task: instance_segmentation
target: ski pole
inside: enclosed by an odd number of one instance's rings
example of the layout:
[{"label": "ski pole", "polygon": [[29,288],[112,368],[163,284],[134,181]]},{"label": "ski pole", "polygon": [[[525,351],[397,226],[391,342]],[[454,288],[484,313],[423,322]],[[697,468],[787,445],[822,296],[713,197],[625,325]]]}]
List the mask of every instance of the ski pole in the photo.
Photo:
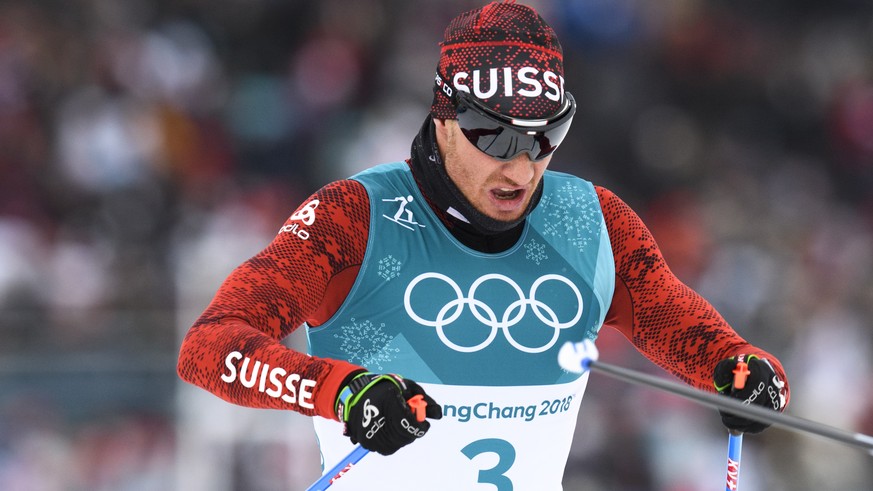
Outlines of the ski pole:
[{"label": "ski pole", "polygon": [[365,449],[361,445],[357,445],[354,449],[327,472],[320,477],[315,483],[308,487],[306,491],[321,491],[325,490],[332,485],[335,481],[343,476],[353,466],[369,453],[369,450]]},{"label": "ski pole", "polygon": [[[743,432],[736,430],[729,430],[728,447],[728,455],[726,479],[726,491],[737,491],[739,483],[741,454],[742,450],[743,436]],[[734,376],[733,387],[736,390],[744,389],[747,377],[750,373],[747,363],[743,361],[739,361],[733,371]]]},{"label": "ski pole", "polygon": [[579,343],[566,342],[559,352],[559,362],[564,369],[576,373],[583,373],[589,370],[596,371],[620,380],[669,392],[695,402],[748,418],[757,421],[766,423],[799,433],[809,433],[864,450],[873,456],[873,436],[860,433],[853,433],[814,421],[779,412],[759,406],[748,405],[739,400],[695,389],[689,386],[644,373],[596,361],[596,347],[592,358],[590,349],[583,345],[589,344],[593,347],[593,342],[587,340]]},{"label": "ski pole", "polygon": [[726,482],[726,491],[737,491],[739,482],[740,464],[743,437],[743,433],[733,430],[729,430],[728,451],[728,456]]},{"label": "ski pole", "polygon": [[[367,455],[370,451],[364,448],[359,444],[327,472],[322,475],[319,479],[306,489],[306,491],[323,491],[330,487],[333,483],[344,475],[356,464]],[[427,404],[422,395],[415,395],[406,402],[415,414],[417,421],[421,422],[425,420],[426,416],[425,410]]]}]

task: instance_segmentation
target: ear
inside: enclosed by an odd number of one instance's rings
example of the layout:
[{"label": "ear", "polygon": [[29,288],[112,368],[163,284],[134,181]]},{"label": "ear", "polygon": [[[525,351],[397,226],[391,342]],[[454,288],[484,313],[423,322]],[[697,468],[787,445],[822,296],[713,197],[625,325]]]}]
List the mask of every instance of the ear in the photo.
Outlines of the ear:
[{"label": "ear", "polygon": [[433,120],[437,131],[446,131],[446,121],[447,120],[434,117]]},{"label": "ear", "polygon": [[450,134],[451,132],[449,126],[454,120],[441,119],[437,118],[433,118],[435,129],[436,138],[437,142],[440,147],[450,140]]}]

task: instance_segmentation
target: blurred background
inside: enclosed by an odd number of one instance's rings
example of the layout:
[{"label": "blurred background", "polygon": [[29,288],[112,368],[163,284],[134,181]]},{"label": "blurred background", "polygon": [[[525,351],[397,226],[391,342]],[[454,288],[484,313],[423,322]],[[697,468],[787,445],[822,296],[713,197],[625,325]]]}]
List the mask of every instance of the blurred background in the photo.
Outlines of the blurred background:
[{"label": "blurred background", "polygon": [[[321,470],[310,420],[292,413],[237,408],[176,379],[175,363],[179,342],[230,270],[266,245],[289,214],[311,193],[326,183],[375,164],[403,159],[429,106],[441,32],[452,17],[484,1],[104,0],[0,0],[0,489],[8,491],[273,490],[304,489]],[[676,275],[708,298],[744,337],[781,357],[794,390],[790,414],[873,435],[873,59],[873,4],[868,0],[539,0],[531,2],[556,29],[564,47],[567,85],[581,108],[551,168],[576,174],[615,191],[647,221]],[[565,478],[565,490],[709,490],[723,487],[727,441],[717,413],[670,396],[595,375],[590,382]],[[869,490],[873,485],[873,458],[826,440],[774,429],[746,438],[741,485],[749,490]],[[662,375],[616,333],[604,331],[598,343],[605,361]],[[299,331],[286,342],[302,348]]]}]

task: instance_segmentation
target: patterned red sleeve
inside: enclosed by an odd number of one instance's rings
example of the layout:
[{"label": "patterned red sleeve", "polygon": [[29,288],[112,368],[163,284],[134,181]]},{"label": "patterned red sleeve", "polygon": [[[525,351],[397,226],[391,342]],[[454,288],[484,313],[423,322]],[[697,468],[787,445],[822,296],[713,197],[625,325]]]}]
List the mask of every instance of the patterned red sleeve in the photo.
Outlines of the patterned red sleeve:
[{"label": "patterned red sleeve", "polygon": [[312,196],[289,218],[273,241],[262,251],[235,269],[224,282],[207,308],[190,329],[182,343],[177,370],[181,378],[235,404],[251,407],[295,410],[301,413],[335,419],[333,404],[341,382],[352,372],[362,368],[343,361],[317,358],[285,347],[280,341],[306,321],[316,326],[328,319],[336,310],[349,291],[364,257],[369,225],[369,202],[365,188],[355,181],[344,180],[327,185]]},{"label": "patterned red sleeve", "polygon": [[700,389],[714,392],[712,376],[715,365],[724,358],[743,353],[757,355],[770,361],[779,376],[785,381],[786,401],[788,396],[788,386],[783,367],[776,357],[751,345],[737,334],[711,304],[677,278],[668,267],[652,235],[640,218],[628,205],[607,189],[596,187],[605,219],[616,264],[616,286],[612,304],[607,314],[605,324],[618,330],[647,358],[687,383]]}]

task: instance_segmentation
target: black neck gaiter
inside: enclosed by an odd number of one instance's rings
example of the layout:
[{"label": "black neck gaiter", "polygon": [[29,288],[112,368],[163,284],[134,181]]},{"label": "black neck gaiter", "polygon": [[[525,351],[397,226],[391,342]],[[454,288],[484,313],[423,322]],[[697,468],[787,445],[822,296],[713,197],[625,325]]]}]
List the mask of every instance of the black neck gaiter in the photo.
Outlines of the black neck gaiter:
[{"label": "black neck gaiter", "polygon": [[477,210],[464,196],[448,175],[436,144],[435,128],[432,116],[428,115],[418,134],[413,141],[411,152],[411,168],[422,191],[434,205],[456,222],[459,227],[487,236],[514,231],[513,236],[517,238],[524,220],[538,203],[542,195],[543,181],[539,183],[527,208],[519,219],[511,221],[502,221],[491,218]]}]

